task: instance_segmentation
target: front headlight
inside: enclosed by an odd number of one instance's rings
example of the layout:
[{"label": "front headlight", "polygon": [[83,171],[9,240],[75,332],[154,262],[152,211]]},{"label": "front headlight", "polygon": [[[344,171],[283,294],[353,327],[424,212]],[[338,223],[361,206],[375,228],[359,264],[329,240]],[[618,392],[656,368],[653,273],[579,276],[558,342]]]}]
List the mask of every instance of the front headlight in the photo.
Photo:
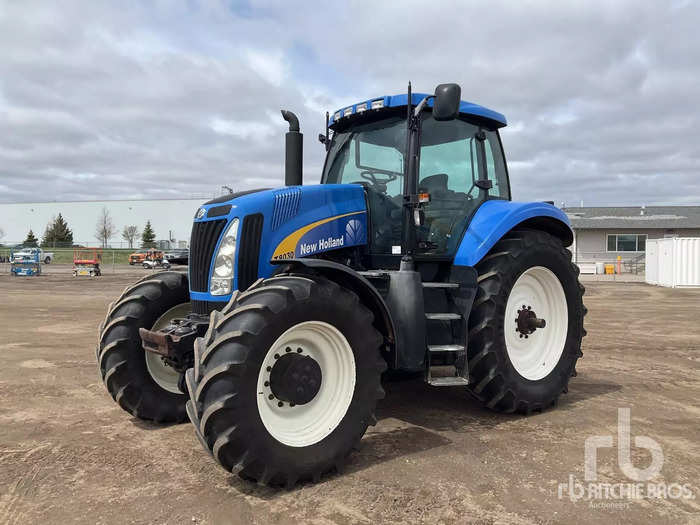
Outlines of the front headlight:
[{"label": "front headlight", "polygon": [[226,295],[232,292],[232,283],[234,271],[234,264],[236,249],[237,237],[239,222],[238,218],[234,218],[231,222],[226,230],[220,243],[218,249],[214,255],[214,268],[212,277],[210,281],[210,293],[213,295]]},{"label": "front headlight", "polygon": [[233,273],[233,262],[230,256],[224,255],[219,254],[216,258],[214,268],[214,275],[218,277],[232,277]]}]

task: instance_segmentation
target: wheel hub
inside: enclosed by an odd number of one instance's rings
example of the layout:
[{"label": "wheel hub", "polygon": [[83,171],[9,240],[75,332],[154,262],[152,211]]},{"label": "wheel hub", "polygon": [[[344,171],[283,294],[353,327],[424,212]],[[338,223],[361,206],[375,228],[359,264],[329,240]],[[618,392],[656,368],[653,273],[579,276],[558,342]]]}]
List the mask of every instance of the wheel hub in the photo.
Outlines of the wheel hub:
[{"label": "wheel hub", "polygon": [[519,338],[528,338],[529,335],[533,333],[539,328],[541,329],[546,327],[546,319],[538,318],[534,310],[528,305],[522,305],[522,309],[518,309],[517,316],[515,320],[516,324],[516,330],[519,334]]},{"label": "wheel hub", "polygon": [[275,354],[275,362],[270,372],[269,383],[272,399],[276,398],[282,403],[287,402],[290,406],[301,405],[308,403],[315,398],[321,388],[322,376],[321,368],[317,361],[309,356],[302,355],[302,349],[298,347],[294,353],[291,347],[286,347],[284,355]]}]

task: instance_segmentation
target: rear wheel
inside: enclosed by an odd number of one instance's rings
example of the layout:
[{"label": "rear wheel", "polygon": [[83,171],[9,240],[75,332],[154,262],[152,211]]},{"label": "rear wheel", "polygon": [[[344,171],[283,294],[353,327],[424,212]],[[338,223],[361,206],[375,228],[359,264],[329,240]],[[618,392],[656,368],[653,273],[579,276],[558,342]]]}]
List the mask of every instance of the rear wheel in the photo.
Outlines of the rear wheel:
[{"label": "rear wheel", "polygon": [[101,330],[97,351],[100,374],[110,394],[122,408],[136,417],[159,422],[180,422],[186,418],[185,404],[188,398],[178,388],[179,373],[165,364],[160,357],[143,349],[139,331],[141,327],[153,330],[164,328],[172,318],[183,317],[190,312],[188,283],[185,275],[177,272],[162,272],[146,277],[124,291],[120,298],[111,305]]},{"label": "rear wheel", "polygon": [[546,233],[537,231],[515,231],[504,237],[477,266],[479,288],[469,320],[469,341],[468,354],[471,392],[489,408],[499,411],[528,413],[544,409],[555,403],[562,392],[566,392],[570,377],[575,374],[575,365],[581,354],[581,340],[584,335],[583,320],[586,310],[581,299],[585,288],[578,282],[578,267],[571,262],[571,254],[558,239]]},{"label": "rear wheel", "polygon": [[191,399],[186,408],[200,440],[226,470],[240,469],[243,475],[261,482],[291,486],[301,479],[317,479],[332,468],[341,469],[346,457],[359,442],[369,424],[373,424],[376,401],[384,396],[379,379],[387,364],[379,353],[383,338],[373,326],[373,314],[361,304],[354,293],[322,277],[302,275],[282,275],[259,282],[244,293],[236,294],[224,311],[212,313],[209,332],[195,344],[195,368],[187,371],[187,384]]}]

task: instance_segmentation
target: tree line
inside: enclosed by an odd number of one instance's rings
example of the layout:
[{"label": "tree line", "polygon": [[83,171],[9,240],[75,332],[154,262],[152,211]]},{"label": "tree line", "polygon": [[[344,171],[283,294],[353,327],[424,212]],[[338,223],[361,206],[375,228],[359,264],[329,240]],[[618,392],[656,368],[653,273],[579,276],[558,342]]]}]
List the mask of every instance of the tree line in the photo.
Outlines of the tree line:
[{"label": "tree line", "polygon": [[[24,247],[38,247],[47,248],[74,247],[73,232],[60,212],[50,220],[40,241],[30,227],[23,244]],[[134,248],[135,242],[140,238],[142,248],[155,248],[156,235],[148,219],[141,233],[137,225],[125,225],[121,232],[121,238],[127,242],[130,249]],[[107,247],[109,240],[113,238],[117,232],[109,211],[104,206],[97,221],[95,232],[95,238],[102,243],[103,248]],[[0,228],[0,239],[3,232]]]}]

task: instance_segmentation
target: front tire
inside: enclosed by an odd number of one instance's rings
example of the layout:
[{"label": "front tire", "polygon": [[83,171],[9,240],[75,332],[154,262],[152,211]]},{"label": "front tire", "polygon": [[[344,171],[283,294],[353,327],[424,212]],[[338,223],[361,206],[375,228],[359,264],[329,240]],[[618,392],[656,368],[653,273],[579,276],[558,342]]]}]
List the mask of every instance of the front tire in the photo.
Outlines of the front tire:
[{"label": "front tire", "polygon": [[[373,314],[360,303],[356,294],[322,277],[287,274],[260,281],[243,294],[236,293],[222,312],[212,312],[209,332],[195,343],[195,367],[187,372],[187,384],[190,395],[187,410],[200,441],[225,470],[240,469],[243,476],[265,483],[293,486],[298,480],[317,479],[332,468],[340,470],[347,456],[358,443],[369,425],[375,422],[374,412],[377,400],[385,396],[379,379],[387,364],[379,353],[383,338],[373,326]],[[308,382],[291,382],[291,389],[280,379],[278,367],[295,366],[298,361],[301,376],[308,375]],[[284,394],[288,392],[300,392],[300,397]]]},{"label": "front tire", "polygon": [[583,320],[586,310],[581,299],[585,289],[578,281],[578,267],[571,262],[571,254],[556,237],[540,231],[513,231],[499,241],[477,266],[479,286],[469,321],[468,360],[471,392],[489,408],[497,411],[529,413],[543,410],[556,403],[559,395],[567,390],[570,377],[574,375],[577,359],[582,356],[581,341],[584,335]]},{"label": "front tire", "polygon": [[[100,374],[111,396],[126,411],[138,418],[160,422],[180,422],[186,419],[185,405],[187,396],[172,386],[171,375],[158,355],[147,355],[141,344],[139,328],[159,329],[163,323],[167,324],[167,313],[182,317],[190,300],[186,275],[175,272],[160,272],[146,277],[125,290],[120,297],[110,307],[100,332],[97,354]],[[160,362],[153,363],[154,358]]]}]

